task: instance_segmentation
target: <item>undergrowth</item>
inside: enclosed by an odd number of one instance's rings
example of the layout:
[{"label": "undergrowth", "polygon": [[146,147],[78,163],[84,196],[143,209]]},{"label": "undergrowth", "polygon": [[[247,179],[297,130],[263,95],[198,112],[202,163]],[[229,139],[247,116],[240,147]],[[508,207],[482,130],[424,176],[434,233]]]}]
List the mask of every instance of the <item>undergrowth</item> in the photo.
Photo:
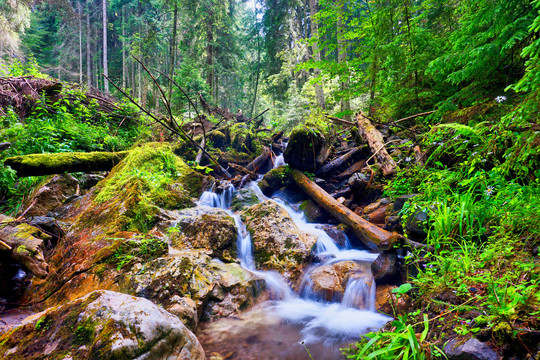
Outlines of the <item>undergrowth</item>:
[{"label": "undergrowth", "polygon": [[[489,342],[500,354],[534,358],[538,340],[535,335],[540,327],[540,269],[538,255],[540,239],[540,134],[529,117],[523,116],[519,105],[494,104],[495,110],[477,113],[467,108],[446,116],[454,122],[435,125],[424,136],[421,146],[428,154],[425,165],[406,164],[386,188],[386,195],[394,197],[404,194],[419,193],[409,201],[401,212],[404,220],[420,211],[427,213],[425,248],[411,251],[408,267],[414,269],[409,281],[414,287],[411,293],[413,308],[410,314],[394,314],[398,319],[379,332],[367,334],[354,350],[347,351],[350,359],[427,359],[445,355],[433,348],[434,343],[442,349],[448,339],[473,335],[480,340]],[[476,115],[467,118],[468,112]]]}]

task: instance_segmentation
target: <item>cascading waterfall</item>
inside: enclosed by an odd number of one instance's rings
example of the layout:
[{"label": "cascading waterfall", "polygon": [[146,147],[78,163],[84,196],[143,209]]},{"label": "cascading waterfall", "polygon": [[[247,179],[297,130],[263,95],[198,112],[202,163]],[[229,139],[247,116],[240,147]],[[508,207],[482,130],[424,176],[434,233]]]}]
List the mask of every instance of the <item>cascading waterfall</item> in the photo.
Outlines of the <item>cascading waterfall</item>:
[{"label": "cascading waterfall", "polygon": [[[226,210],[235,220],[238,230],[238,255],[242,266],[265,280],[271,299],[276,300],[269,304],[269,309],[280,316],[286,322],[303,325],[302,335],[306,344],[347,337],[355,338],[367,331],[382,327],[390,318],[375,312],[375,282],[370,273],[364,278],[350,278],[340,303],[324,301],[311,290],[312,282],[309,276],[312,270],[319,266],[328,265],[342,261],[373,262],[378,255],[362,250],[352,249],[348,241],[340,248],[325,231],[313,224],[306,221],[303,213],[295,210],[281,198],[270,199],[285,209],[300,230],[318,238],[314,253],[322,262],[314,265],[305,273],[301,283],[299,294],[295,294],[278,272],[256,270],[252,254],[251,237],[240,217],[229,209],[235,189],[231,184],[218,195],[213,190],[203,193],[198,204],[216,207]],[[261,201],[268,200],[257,185],[262,176],[258,180],[247,184],[246,187],[252,189]],[[274,167],[285,165],[282,153],[274,160]]]}]

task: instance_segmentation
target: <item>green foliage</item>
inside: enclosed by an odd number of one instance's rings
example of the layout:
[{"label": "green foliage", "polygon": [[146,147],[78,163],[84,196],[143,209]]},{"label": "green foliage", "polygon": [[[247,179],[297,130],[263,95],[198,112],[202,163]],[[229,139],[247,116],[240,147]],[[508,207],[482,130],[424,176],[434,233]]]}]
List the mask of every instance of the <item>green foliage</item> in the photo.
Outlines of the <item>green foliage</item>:
[{"label": "green foliage", "polygon": [[422,323],[424,328],[418,337],[415,330],[415,326],[407,323],[407,317],[402,317],[392,322],[392,331],[382,331],[369,333],[364,336],[361,341],[355,344],[358,349],[357,351],[348,350],[346,353],[348,359],[367,360],[367,359],[380,360],[428,360],[434,358],[443,358],[442,352],[436,347],[427,342],[427,337],[429,329],[429,322],[426,314],[424,314],[424,319]]}]

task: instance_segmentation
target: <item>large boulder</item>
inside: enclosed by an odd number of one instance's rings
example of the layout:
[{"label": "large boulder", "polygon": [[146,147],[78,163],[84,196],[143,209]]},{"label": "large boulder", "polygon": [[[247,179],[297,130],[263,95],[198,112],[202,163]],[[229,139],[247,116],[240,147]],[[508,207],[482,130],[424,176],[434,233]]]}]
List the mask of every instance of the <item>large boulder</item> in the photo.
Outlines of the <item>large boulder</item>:
[{"label": "large boulder", "polygon": [[318,170],[328,157],[330,153],[330,147],[329,142],[323,131],[319,127],[312,125],[302,125],[294,128],[290,135],[290,139],[284,154],[284,159],[286,163],[293,168],[314,173]]},{"label": "large boulder", "polygon": [[[178,302],[178,297],[186,297],[191,299],[195,305],[197,314],[197,321],[201,317],[208,302],[211,301],[211,313],[215,316],[230,316],[252,305],[264,286],[264,282],[237,264],[227,264],[218,260],[214,260],[199,251],[185,251],[177,253],[174,257],[160,258],[154,260],[143,265],[134,266],[129,272],[121,276],[119,283],[121,291],[149,299],[171,310]],[[225,299],[226,303],[221,304]]]},{"label": "large boulder", "polygon": [[[130,150],[125,158],[113,168],[109,175],[83,196],[57,210],[58,219],[66,229],[66,237],[59,242],[48,260],[51,270],[47,279],[33,282],[24,301],[31,303],[45,301],[44,306],[49,306],[79,297],[93,290],[100,289],[117,290],[114,278],[118,271],[124,271],[123,265],[127,262],[136,263],[138,257],[144,262],[161,255],[162,243],[149,232],[157,224],[164,209],[181,209],[195,205],[193,198],[200,195],[202,188],[202,176],[187,166],[182,159],[174,154],[170,145],[166,143],[148,143]],[[159,250],[150,252],[150,256],[144,256],[147,248]],[[133,245],[140,250],[133,254]]]},{"label": "large boulder", "polygon": [[276,270],[284,274],[292,280],[296,279],[300,275],[300,271],[303,266],[312,257],[312,250],[317,240],[314,236],[306,234],[299,229],[286,211],[275,202],[270,199],[262,203],[252,206],[242,213],[242,218],[251,236],[253,247],[253,257],[258,267],[268,270]]},{"label": "large boulder", "polygon": [[266,173],[258,184],[258,185],[263,193],[268,196],[272,196],[275,192],[282,188],[291,183],[289,176],[289,167],[285,165],[286,166],[280,166]]},{"label": "large boulder", "polygon": [[237,228],[234,220],[225,210],[203,206],[181,210],[175,214],[176,219],[176,225],[168,230],[170,234],[169,239],[171,246],[177,249],[205,249],[212,256],[230,262],[236,259]]},{"label": "large boulder", "polygon": [[20,215],[24,213],[25,217],[34,216],[41,216],[46,215],[64,203],[67,199],[76,194],[79,190],[79,181],[69,174],[62,174],[53,176],[47,179],[44,183],[31,193],[31,194],[25,201],[21,207]]},{"label": "large boulder", "polygon": [[110,360],[143,359],[147,360],[174,359],[182,359],[205,360],[204,351],[194,334],[184,326],[178,318],[147,300],[115,292],[102,290],[93,292],[81,298],[69,302],[61,306],[50,308],[25,320],[22,325],[0,336],[0,357],[7,359],[95,359]]},{"label": "large boulder", "polygon": [[363,286],[357,285],[365,290],[365,293],[351,294],[350,305],[360,308],[369,308],[368,300],[365,295],[369,296],[369,293],[374,281],[370,269],[369,264],[352,261],[343,261],[332,264],[323,265],[313,269],[309,274],[308,278],[302,286],[302,292],[306,295],[319,300],[330,301],[342,301],[348,287],[352,285],[354,281],[363,283]]},{"label": "large boulder", "polygon": [[44,256],[45,242],[50,241],[51,237],[33,226],[23,223],[19,223],[16,219],[9,217],[0,214],[0,250],[1,251],[9,252],[9,255],[13,260],[22,265],[33,274],[38,277],[43,278],[47,276],[49,271],[49,265],[45,260]]}]

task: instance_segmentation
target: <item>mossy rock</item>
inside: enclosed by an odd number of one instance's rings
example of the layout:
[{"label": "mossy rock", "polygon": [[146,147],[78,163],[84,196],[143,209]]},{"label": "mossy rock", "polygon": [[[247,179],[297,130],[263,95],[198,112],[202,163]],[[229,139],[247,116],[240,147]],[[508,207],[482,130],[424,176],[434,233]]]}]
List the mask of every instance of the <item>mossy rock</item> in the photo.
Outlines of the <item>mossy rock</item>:
[{"label": "mossy rock", "polygon": [[284,161],[293,168],[303,171],[307,171],[315,173],[329,156],[330,152],[329,136],[325,134],[322,129],[314,125],[299,125],[292,130],[287,148],[284,153]]},{"label": "mossy rock", "polygon": [[229,163],[234,163],[239,165],[244,166],[250,163],[256,156],[255,154],[251,154],[246,152],[241,152],[234,150],[229,150],[216,156],[221,164],[226,165]]},{"label": "mossy rock", "polygon": [[176,214],[177,219],[175,227],[170,229],[169,241],[171,246],[177,249],[183,250],[188,249],[203,249],[213,256],[229,262],[235,261],[237,254],[236,248],[237,236],[237,228],[234,220],[225,210],[204,206],[200,206],[194,208],[186,209],[181,211]]},{"label": "mossy rock", "polygon": [[231,207],[233,211],[240,211],[244,209],[260,202],[258,197],[256,193],[251,189],[247,188],[243,188],[237,191],[236,190],[234,197],[232,201]]},{"label": "mossy rock", "polygon": [[251,206],[242,213],[242,219],[251,235],[253,247],[253,256],[257,265],[262,268],[276,270],[283,274],[293,282],[301,275],[301,269],[311,258],[312,254],[312,250],[316,243],[316,238],[303,232],[296,225],[285,210],[272,200],[267,201]]},{"label": "mossy rock", "polygon": [[208,140],[212,143],[214,148],[219,148],[224,149],[227,145],[227,137],[223,132],[219,131],[215,130],[217,131],[214,131],[208,135]]},{"label": "mossy rock", "polygon": [[303,211],[303,212],[307,221],[313,223],[322,223],[328,220],[329,216],[328,212],[323,209],[316,203],[313,200],[309,199],[302,202],[299,208]]},{"label": "mossy rock", "polygon": [[[195,205],[192,198],[200,196],[202,189],[202,176],[194,171],[185,164],[183,160],[174,154],[170,145],[165,143],[149,143],[131,150],[125,159],[112,170],[108,177],[98,184],[88,211],[81,214],[79,222],[86,222],[88,226],[93,223],[102,226],[108,224],[108,232],[126,231],[138,231],[145,234],[153,225],[155,216],[163,209],[181,209]],[[95,209],[100,209],[101,213],[96,217]]]},{"label": "mossy rock", "polygon": [[291,183],[289,175],[289,166],[279,166],[265,174],[262,180],[258,184],[261,190],[265,195],[270,196],[278,190],[286,186]]},{"label": "mossy rock", "polygon": [[57,360],[69,358],[80,359],[123,360],[144,358],[149,359],[180,358],[182,353],[186,358],[201,360],[205,359],[204,352],[195,335],[184,326],[178,318],[155,305],[148,300],[110,291],[93,291],[86,296],[69,302],[61,306],[51,308],[26,320],[24,324],[0,336],[0,357],[5,359],[20,360],[31,360],[44,359]]}]

